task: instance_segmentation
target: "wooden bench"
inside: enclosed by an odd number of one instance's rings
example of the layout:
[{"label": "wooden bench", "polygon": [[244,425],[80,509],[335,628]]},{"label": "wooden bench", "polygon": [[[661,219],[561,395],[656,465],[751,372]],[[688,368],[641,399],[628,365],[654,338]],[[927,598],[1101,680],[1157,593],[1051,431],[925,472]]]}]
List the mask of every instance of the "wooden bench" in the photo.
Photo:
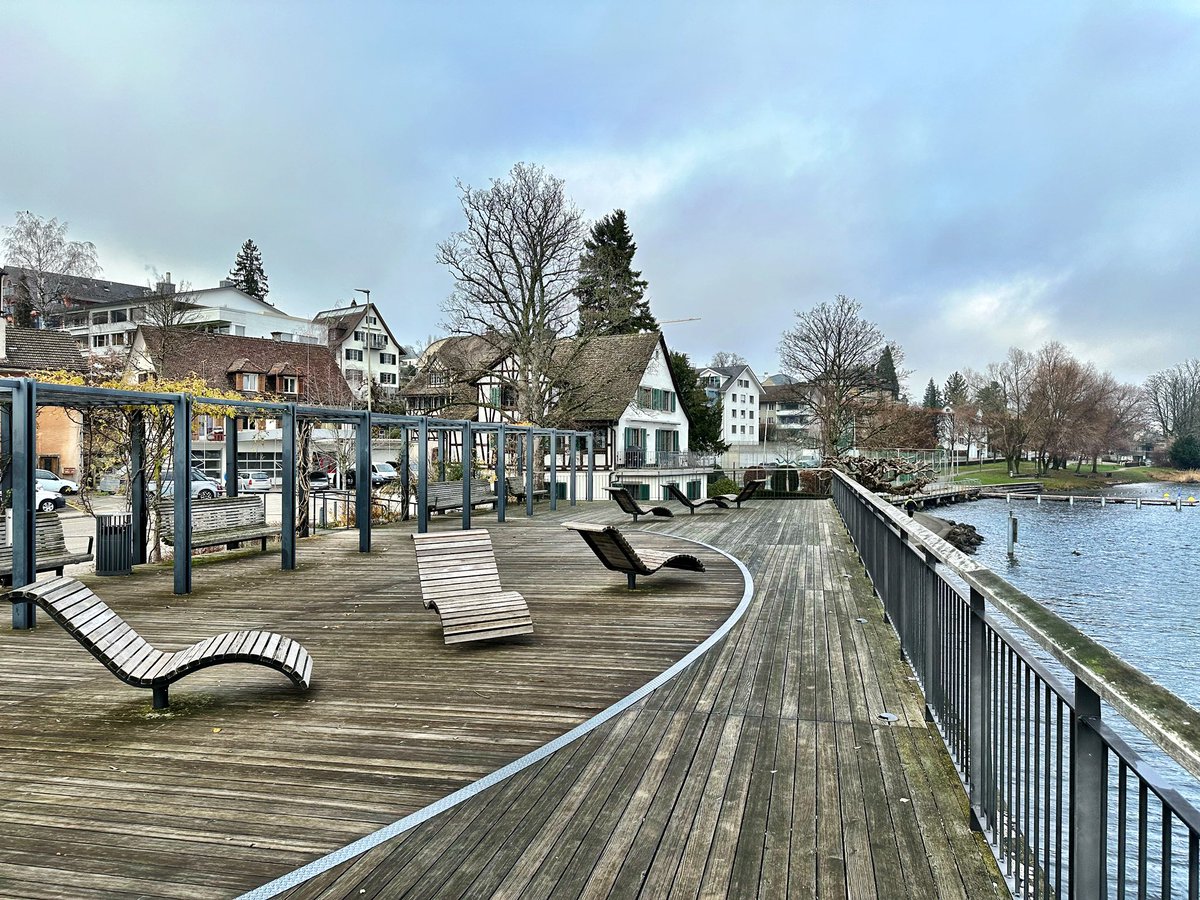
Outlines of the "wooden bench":
[{"label": "wooden bench", "polygon": [[[87,551],[71,553],[67,548],[61,520],[56,512],[36,512],[35,563],[37,573],[52,571],[61,576],[66,565],[89,562],[93,560],[93,537],[89,537]],[[13,569],[13,549],[7,539],[7,518],[0,509],[0,583],[6,585],[10,583]]]},{"label": "wooden bench", "polygon": [[738,494],[730,494],[716,495],[714,499],[720,500],[725,502],[727,509],[729,504],[735,504],[740,509],[741,503],[749,499],[766,483],[766,478],[748,481]]},{"label": "wooden bench", "polygon": [[630,491],[624,486],[611,486],[606,489],[624,512],[631,514],[635,523],[639,516],[648,515],[663,517],[673,517],[673,513],[669,508],[662,506],[654,506],[646,508],[641,507]]},{"label": "wooden bench", "polygon": [[[431,482],[427,484],[426,501],[427,509],[431,512],[441,512],[462,508],[463,504],[462,500],[463,482],[459,481]],[[485,479],[471,479],[471,507],[497,503],[497,495],[493,492],[491,483]]]},{"label": "wooden bench", "polygon": [[[260,540],[262,548],[265,552],[268,538],[282,533],[279,525],[268,525],[265,520],[265,496],[236,496],[192,501],[192,528],[191,549],[227,544],[232,547],[243,540]],[[159,533],[164,543],[173,547],[175,527],[174,504],[168,501],[160,508]]]},{"label": "wooden bench", "polygon": [[666,487],[669,494],[676,500],[688,508],[693,515],[698,508],[709,505],[713,505],[723,509],[729,509],[729,503],[720,496],[716,496],[699,499],[688,498],[675,484],[667,484]]},{"label": "wooden bench", "polygon": [[431,534],[413,534],[424,606],[435,610],[441,619],[445,643],[449,644],[529,633],[534,631],[528,605],[520,594],[502,588],[489,532],[485,528]]},{"label": "wooden bench", "polygon": [[[526,498],[526,481],[523,479],[511,479],[505,478],[505,485],[508,495],[513,497],[518,502],[524,502]],[[548,498],[550,492],[544,482],[535,482],[535,486],[532,493],[535,502],[541,499]]]},{"label": "wooden bench", "polygon": [[253,663],[280,671],[303,689],[309,686],[313,661],[303,646],[289,638],[268,631],[242,631],[222,633],[175,652],[158,650],[146,641],[123,619],[86,586],[72,578],[57,578],[8,592],[7,597],[13,603],[35,603],[43,609],[120,680],[134,687],[149,688],[153,691],[153,709],[165,709],[168,705],[168,688],[171,683],[197,670],[222,663]]},{"label": "wooden bench", "polygon": [[689,571],[704,572],[705,568],[702,562],[693,555],[645,548],[635,549],[616,526],[606,526],[577,522],[567,522],[562,526],[578,532],[607,569],[627,574],[629,589],[636,588],[636,575],[648,576],[663,568],[674,568]]}]

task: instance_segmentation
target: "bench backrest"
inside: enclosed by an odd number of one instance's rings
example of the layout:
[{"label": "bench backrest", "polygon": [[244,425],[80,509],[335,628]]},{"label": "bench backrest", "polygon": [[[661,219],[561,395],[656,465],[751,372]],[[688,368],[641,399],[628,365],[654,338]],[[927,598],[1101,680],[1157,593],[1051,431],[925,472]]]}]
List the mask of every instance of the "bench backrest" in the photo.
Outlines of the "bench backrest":
[{"label": "bench backrest", "polygon": [[[65,538],[61,520],[56,512],[36,512],[35,551],[37,560],[42,561],[51,558],[69,555],[65,542]],[[0,514],[0,567],[11,569],[13,561],[13,548],[9,543],[7,534],[8,524],[6,515]]]},{"label": "bench backrest", "polygon": [[440,599],[502,592],[495,556],[489,532],[485,529],[472,529],[464,531],[418,534],[412,535],[416,548],[416,556],[424,605],[428,607]]},{"label": "bench backrest", "polygon": [[765,484],[767,479],[763,478],[749,481],[743,487],[737,496],[737,501],[742,501],[750,498],[761,487]]},{"label": "bench backrest", "polygon": [[[238,496],[221,498],[192,500],[192,533],[218,532],[244,526],[265,525],[265,498],[260,496]],[[160,534],[169,539],[173,537],[175,529],[174,504],[168,499],[160,508]]]},{"label": "bench backrest", "polygon": [[[427,502],[434,503],[441,501],[454,501],[461,502],[462,496],[463,484],[462,480],[443,482],[432,482],[427,485]],[[472,500],[479,498],[493,496],[491,483],[485,479],[471,479],[471,494]]]},{"label": "bench backrest", "polygon": [[667,491],[674,499],[688,507],[692,507],[698,502],[687,497],[675,484],[668,483],[666,486]]},{"label": "bench backrest", "polygon": [[624,512],[632,514],[644,514],[645,510],[642,509],[627,488],[623,487],[608,487],[607,490]]},{"label": "bench backrest", "polygon": [[603,526],[577,522],[566,522],[564,527],[577,531],[604,565],[610,570],[622,572],[636,572],[649,575],[649,570],[626,540],[620,530],[614,526]]}]

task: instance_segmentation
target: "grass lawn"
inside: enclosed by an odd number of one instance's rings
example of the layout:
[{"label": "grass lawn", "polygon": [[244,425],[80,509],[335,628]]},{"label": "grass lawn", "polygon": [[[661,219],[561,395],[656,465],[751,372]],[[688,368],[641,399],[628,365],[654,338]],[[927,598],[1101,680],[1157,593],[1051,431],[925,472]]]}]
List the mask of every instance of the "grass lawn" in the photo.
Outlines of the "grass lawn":
[{"label": "grass lawn", "polygon": [[1032,462],[1024,461],[1017,477],[1010,478],[1006,463],[991,463],[983,466],[963,465],[959,471],[959,480],[978,479],[982,485],[1002,485],[1014,481],[1038,480],[1044,482],[1046,493],[1060,493],[1078,490],[1093,491],[1117,484],[1163,481],[1172,470],[1153,467],[1126,467],[1103,463],[1099,465],[1097,474],[1092,474],[1090,464],[1085,464],[1077,476],[1073,465],[1067,469],[1054,471],[1040,477],[1036,474],[1036,467]]}]

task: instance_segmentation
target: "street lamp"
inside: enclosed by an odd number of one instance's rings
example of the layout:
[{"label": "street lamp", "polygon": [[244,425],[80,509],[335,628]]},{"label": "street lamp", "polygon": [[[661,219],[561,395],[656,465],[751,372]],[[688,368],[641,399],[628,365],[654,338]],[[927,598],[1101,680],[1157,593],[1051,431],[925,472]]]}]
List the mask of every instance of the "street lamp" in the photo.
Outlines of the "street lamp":
[{"label": "street lamp", "polygon": [[372,400],[373,390],[371,370],[370,316],[371,312],[370,289],[355,289],[355,292],[365,293],[366,312],[363,318],[365,339],[366,385],[367,390],[366,395],[368,413],[372,412]]}]

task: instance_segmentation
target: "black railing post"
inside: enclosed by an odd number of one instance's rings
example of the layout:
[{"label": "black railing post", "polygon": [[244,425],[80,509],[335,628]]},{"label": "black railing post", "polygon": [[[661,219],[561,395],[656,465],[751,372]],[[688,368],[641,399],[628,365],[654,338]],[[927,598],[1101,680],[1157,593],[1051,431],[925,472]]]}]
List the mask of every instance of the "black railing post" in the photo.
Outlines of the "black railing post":
[{"label": "black railing post", "polygon": [[[292,570],[296,564],[296,491],[298,462],[297,445],[297,426],[296,403],[289,403],[282,415],[282,451],[283,463],[281,493],[281,569]],[[265,494],[263,500],[265,506]]]},{"label": "black railing post", "polygon": [[362,412],[355,427],[356,470],[355,475],[355,507],[356,524],[359,535],[359,552],[366,553],[371,551],[372,467],[371,447],[372,439],[371,412]]},{"label": "black railing post", "polygon": [[986,783],[986,764],[991,752],[990,728],[991,664],[985,617],[985,603],[983,595],[972,586],[970,590],[968,708],[969,745],[968,785],[972,816],[972,826],[981,830],[992,822],[989,798],[991,794]]},{"label": "black railing post", "polygon": [[[192,589],[191,541],[192,533],[191,508],[191,398],[181,393],[173,403],[173,449],[174,563],[174,593],[178,595],[189,594]],[[160,497],[162,487],[160,482]]]},{"label": "black railing post", "polygon": [[[22,377],[12,391],[12,431],[11,436],[12,504],[13,517],[12,544],[13,567],[11,587],[17,588],[34,583],[36,576],[36,381]],[[12,625],[17,631],[36,626],[36,606],[31,603],[19,603],[12,606]]]},{"label": "black railing post", "polygon": [[429,451],[428,442],[428,421],[426,417],[420,417],[418,426],[417,488],[416,492],[418,533],[425,534],[428,530],[428,455]]},{"label": "black railing post", "polygon": [[507,440],[505,423],[501,423],[498,428],[496,449],[495,484],[497,520],[500,524],[505,522],[507,495],[506,458]]},{"label": "black railing post", "polygon": [[557,509],[557,431],[553,429],[549,431],[549,475],[548,479],[549,495],[549,507],[552,511]]},{"label": "black railing post", "polygon": [[590,431],[586,434],[587,448],[587,475],[586,500],[590,502],[594,500],[594,485],[593,485],[595,466],[594,437],[594,433]]},{"label": "black railing post", "polygon": [[463,504],[461,520],[462,530],[469,530],[471,526],[471,484],[473,453],[473,444],[472,431],[470,422],[465,422],[462,428],[461,466],[462,470],[462,500]]},{"label": "black railing post", "polygon": [[1075,900],[1104,900],[1107,896],[1107,756],[1103,739],[1092,725],[1101,719],[1100,697],[1077,676],[1074,681],[1074,703],[1071,716],[1069,829],[1071,837],[1069,857],[1071,898]]},{"label": "black railing post", "polygon": [[921,601],[925,610],[925,632],[926,648],[923,672],[927,719],[932,719],[934,711],[940,713],[942,692],[941,677],[941,631],[938,616],[939,607],[938,588],[938,577],[936,569],[936,558],[930,550],[923,549],[923,567],[921,575]]}]

